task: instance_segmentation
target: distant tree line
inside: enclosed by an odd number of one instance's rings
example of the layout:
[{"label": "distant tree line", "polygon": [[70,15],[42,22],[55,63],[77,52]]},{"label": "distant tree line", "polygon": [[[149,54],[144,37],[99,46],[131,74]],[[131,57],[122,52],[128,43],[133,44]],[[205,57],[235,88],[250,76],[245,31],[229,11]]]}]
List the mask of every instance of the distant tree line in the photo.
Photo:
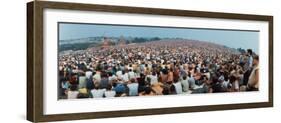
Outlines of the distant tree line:
[{"label": "distant tree line", "polygon": [[64,44],[59,46],[59,51],[73,50],[74,51],[80,50],[84,50],[90,47],[93,47],[99,45],[97,43],[89,42],[85,43],[80,43],[68,44]]},{"label": "distant tree line", "polygon": [[237,48],[237,50],[241,53],[246,53],[246,50],[241,48]]},{"label": "distant tree line", "polygon": [[[80,50],[84,50],[90,47],[94,47],[101,46],[102,44],[102,42],[96,43],[98,42],[85,42],[81,43],[75,43],[63,44],[59,46],[59,51],[73,50],[74,51]],[[147,38],[145,37],[136,37],[134,38],[125,40],[126,44],[133,43],[142,43],[152,41],[158,41],[162,39],[158,37]],[[119,42],[115,42],[109,41],[109,45],[117,45],[118,43]]]},{"label": "distant tree line", "polygon": [[140,37],[136,37],[134,38],[129,42],[134,43],[140,43],[152,41],[158,41],[162,39],[158,37],[148,38]]}]

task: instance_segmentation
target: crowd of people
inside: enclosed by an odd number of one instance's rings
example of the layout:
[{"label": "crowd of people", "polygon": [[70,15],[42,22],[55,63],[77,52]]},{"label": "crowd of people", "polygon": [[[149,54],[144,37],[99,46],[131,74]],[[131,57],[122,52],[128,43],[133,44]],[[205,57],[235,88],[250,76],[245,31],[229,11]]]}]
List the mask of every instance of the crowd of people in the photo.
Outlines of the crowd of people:
[{"label": "crowd of people", "polygon": [[259,91],[259,57],[250,48],[245,52],[239,52],[236,50],[212,43],[199,41],[180,39],[182,40],[164,40],[133,44],[128,44],[121,46],[110,46],[106,48],[96,47],[89,48],[81,51],[72,51],[69,53],[59,53],[59,99],[96,98],[107,98],[133,96],[146,96],[161,95],[184,94],[213,93],[230,92]]}]

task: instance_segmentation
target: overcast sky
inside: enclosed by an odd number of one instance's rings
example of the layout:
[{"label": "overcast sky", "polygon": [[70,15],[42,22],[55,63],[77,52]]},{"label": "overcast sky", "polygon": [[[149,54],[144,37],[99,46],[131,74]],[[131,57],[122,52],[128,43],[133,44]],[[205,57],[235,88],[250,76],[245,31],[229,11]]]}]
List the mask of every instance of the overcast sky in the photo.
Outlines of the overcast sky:
[{"label": "overcast sky", "polygon": [[149,37],[172,38],[179,38],[192,39],[206,41],[215,43],[227,46],[233,48],[237,48],[252,49],[256,52],[260,51],[258,48],[259,36],[259,32],[255,31],[250,31],[228,30],[204,29],[179,28],[156,27],[140,26],[109,25],[85,24],[63,23],[59,23],[59,40],[72,39],[91,37],[99,36],[116,37],[120,37],[121,35],[127,37],[131,36],[134,37]]}]

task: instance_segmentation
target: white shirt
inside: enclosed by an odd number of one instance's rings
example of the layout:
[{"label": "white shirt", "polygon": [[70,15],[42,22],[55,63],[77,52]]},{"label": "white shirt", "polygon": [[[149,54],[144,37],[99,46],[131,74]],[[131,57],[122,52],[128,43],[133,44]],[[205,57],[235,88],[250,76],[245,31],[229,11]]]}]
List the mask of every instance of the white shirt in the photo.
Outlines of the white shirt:
[{"label": "white shirt", "polygon": [[234,85],[234,89],[239,90],[239,82],[237,81],[235,81],[233,87]]},{"label": "white shirt", "polygon": [[77,99],[77,97],[79,93],[78,91],[68,91],[67,98],[70,99]]},{"label": "white shirt", "polygon": [[136,78],[135,73],[132,71],[128,73],[129,77],[129,79]]},{"label": "white shirt", "polygon": [[79,79],[79,90],[81,88],[85,88],[86,86],[86,77],[84,76],[80,76]]},{"label": "white shirt", "polygon": [[150,60],[148,59],[150,59],[150,54],[146,54],[146,59]]},{"label": "white shirt", "polygon": [[151,80],[151,84],[155,84],[158,83],[158,79],[157,75],[153,76],[154,75],[148,75],[148,76]]},{"label": "white shirt", "polygon": [[117,71],[116,73],[117,77],[121,77],[122,75],[122,71]]},{"label": "white shirt", "polygon": [[195,89],[196,86],[195,81],[193,77],[191,77],[188,79],[189,85],[192,89]]},{"label": "white shirt", "polygon": [[188,78],[186,80],[182,80],[181,82],[182,86],[184,92],[188,92],[189,91],[189,87]]},{"label": "white shirt", "polygon": [[128,65],[127,69],[129,70],[133,70],[133,67],[129,67]]},{"label": "white shirt", "polygon": [[115,79],[116,79],[118,78],[114,75],[111,76],[107,78],[109,79],[107,80],[111,81]]},{"label": "white shirt", "polygon": [[85,76],[89,79],[92,75],[92,71],[86,71]]},{"label": "white shirt", "polygon": [[93,77],[96,81],[100,81],[101,80],[101,76],[100,73],[96,73]]},{"label": "white shirt", "polygon": [[226,81],[222,82],[223,89],[224,88],[228,88],[229,81]]},{"label": "white shirt", "polygon": [[182,94],[182,86],[180,82],[176,82],[178,83],[174,83],[172,84],[176,87],[175,88],[177,94]]},{"label": "white shirt", "polygon": [[126,73],[122,75],[122,80],[126,82],[130,80],[129,79],[128,73]]},{"label": "white shirt", "polygon": [[104,95],[106,95],[104,96],[108,98],[111,97],[115,97],[116,93],[115,91],[105,91]]},{"label": "white shirt", "polygon": [[138,94],[138,83],[131,83],[127,85],[129,89],[129,96],[137,96]]},{"label": "white shirt", "polygon": [[249,58],[249,67],[252,68],[253,64],[253,57],[251,55]]},{"label": "white shirt", "polygon": [[94,98],[103,98],[104,92],[105,94],[106,89],[95,89],[91,90],[91,92]]}]

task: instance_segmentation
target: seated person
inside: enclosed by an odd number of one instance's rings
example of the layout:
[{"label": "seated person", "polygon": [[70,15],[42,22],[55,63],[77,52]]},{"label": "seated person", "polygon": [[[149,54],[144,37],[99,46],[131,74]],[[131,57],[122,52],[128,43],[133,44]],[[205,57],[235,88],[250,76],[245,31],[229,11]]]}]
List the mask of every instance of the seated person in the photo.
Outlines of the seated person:
[{"label": "seated person", "polygon": [[181,82],[178,81],[178,79],[174,78],[174,82],[173,85],[175,88],[176,94],[181,94],[183,93],[182,89],[183,91],[182,86]]},{"label": "seated person", "polygon": [[100,87],[100,83],[99,82],[95,82],[95,88],[92,90],[91,91],[93,98],[103,98],[104,96],[104,92],[107,90],[105,89],[101,89]]},{"label": "seated person", "polygon": [[152,90],[154,91],[156,95],[163,95],[162,91],[163,93],[163,89],[164,85],[160,82],[158,82],[152,85],[151,86]]},{"label": "seated person", "polygon": [[106,72],[103,71],[101,74],[100,86],[99,84],[100,88],[105,89],[106,89],[109,83],[109,80]]},{"label": "seated person", "polygon": [[112,86],[110,83],[106,89],[105,94],[104,92],[105,97],[115,97],[116,93],[113,89],[112,91]]},{"label": "seated person", "polygon": [[150,75],[146,76],[150,78],[150,83],[151,85],[156,84],[158,83],[158,79],[157,75],[155,71],[154,72],[153,70],[152,75]]},{"label": "seated person", "polygon": [[70,88],[67,93],[67,98],[70,99],[77,99],[77,97],[79,93],[79,91],[77,89],[77,85],[71,85]]},{"label": "seated person", "polygon": [[202,77],[198,80],[197,80],[200,85],[199,84],[198,88],[197,88],[192,91],[193,95],[195,93],[208,93],[210,88],[209,87],[207,83],[208,79],[206,75],[205,75],[201,76]]},{"label": "seated person", "polygon": [[150,86],[147,86],[145,87],[143,92],[139,93],[139,96],[151,96],[155,95],[155,94],[151,88]]},{"label": "seated person", "polygon": [[187,76],[183,76],[182,80],[181,81],[183,92],[188,92],[189,90],[189,85]]},{"label": "seated person", "polygon": [[79,77],[79,88],[78,86],[79,90],[81,88],[85,88],[87,83],[86,82],[86,75],[85,77],[83,73],[82,76]]},{"label": "seated person", "polygon": [[79,93],[77,97],[79,99],[89,98],[90,97],[89,94],[85,93]]},{"label": "seated person", "polygon": [[126,92],[126,88],[124,84],[116,83],[114,89],[116,93],[116,97],[123,97],[127,96]]},{"label": "seated person", "polygon": [[93,73],[89,68],[85,73],[85,75],[88,79],[92,77]]},{"label": "seated person", "polygon": [[129,69],[128,75],[130,80],[133,79],[137,78],[136,77],[136,75],[134,71],[131,70],[133,69]]},{"label": "seated person", "polygon": [[230,76],[229,82],[230,80],[231,87],[230,91],[232,92],[236,92],[239,91],[239,83],[236,77],[234,76]]},{"label": "seated person", "polygon": [[189,76],[188,83],[190,87],[191,90],[194,90],[196,87],[195,80],[193,76]]},{"label": "seated person", "polygon": [[137,96],[138,94],[138,83],[136,83],[134,78],[131,79],[129,84],[127,84],[127,86],[129,89],[129,96]]}]

